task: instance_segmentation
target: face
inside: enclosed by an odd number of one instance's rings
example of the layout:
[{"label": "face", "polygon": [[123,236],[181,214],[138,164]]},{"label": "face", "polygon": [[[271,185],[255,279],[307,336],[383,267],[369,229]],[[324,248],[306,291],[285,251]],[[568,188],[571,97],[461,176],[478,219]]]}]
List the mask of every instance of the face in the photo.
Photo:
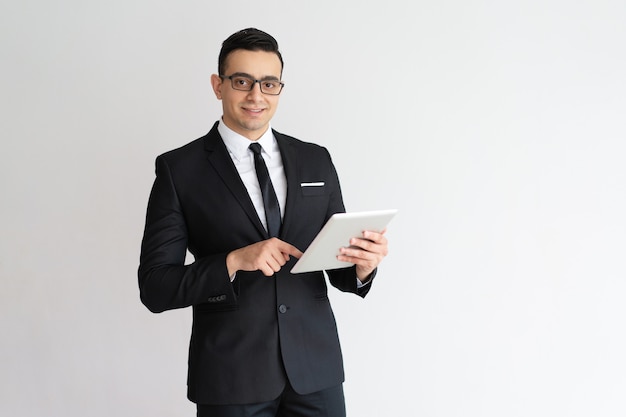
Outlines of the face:
[{"label": "face", "polygon": [[[229,128],[251,140],[258,140],[268,128],[271,119],[276,111],[280,95],[268,95],[261,92],[259,84],[255,83],[251,91],[234,90],[230,79],[222,79],[214,73],[211,78],[212,86],[217,98],[222,101],[223,111],[223,121]],[[221,75],[230,76],[234,74],[245,75],[257,80],[271,79],[280,80],[282,70],[280,61],[276,53],[261,51],[235,50],[227,56],[225,64],[225,72]]]}]

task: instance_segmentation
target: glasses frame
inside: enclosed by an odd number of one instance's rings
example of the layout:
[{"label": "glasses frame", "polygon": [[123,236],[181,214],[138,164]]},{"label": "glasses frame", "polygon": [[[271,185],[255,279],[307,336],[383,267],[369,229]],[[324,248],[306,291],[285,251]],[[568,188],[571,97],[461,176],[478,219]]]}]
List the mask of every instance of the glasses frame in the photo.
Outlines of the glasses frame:
[{"label": "glasses frame", "polygon": [[[252,91],[256,83],[259,83],[260,90],[263,94],[277,96],[275,95],[280,95],[285,84],[282,81],[273,79],[261,79],[263,80],[254,79],[251,77],[243,75],[232,75],[228,76],[224,75],[219,75],[220,78],[225,79],[229,79],[231,82],[231,86],[234,90],[241,91]],[[280,88],[277,93],[269,93],[264,91],[262,83],[268,81],[278,82]],[[236,87],[234,83],[234,78],[245,78],[251,80],[252,82],[249,89],[244,89]]]}]

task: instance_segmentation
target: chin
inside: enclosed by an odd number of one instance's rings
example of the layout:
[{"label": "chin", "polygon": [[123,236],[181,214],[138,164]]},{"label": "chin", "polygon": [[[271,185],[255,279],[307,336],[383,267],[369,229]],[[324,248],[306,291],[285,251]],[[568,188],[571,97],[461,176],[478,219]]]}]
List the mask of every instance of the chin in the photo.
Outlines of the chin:
[{"label": "chin", "polygon": [[265,123],[251,123],[243,124],[242,127],[248,131],[254,132],[256,131],[265,130],[268,125],[266,121]]}]

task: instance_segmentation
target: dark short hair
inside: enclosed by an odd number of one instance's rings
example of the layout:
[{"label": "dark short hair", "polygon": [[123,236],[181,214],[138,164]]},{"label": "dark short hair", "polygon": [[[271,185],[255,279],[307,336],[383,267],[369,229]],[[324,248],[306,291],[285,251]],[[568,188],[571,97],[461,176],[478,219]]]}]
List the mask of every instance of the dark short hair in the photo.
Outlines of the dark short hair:
[{"label": "dark short hair", "polygon": [[281,72],[284,65],[282,57],[276,39],[267,33],[255,28],[248,28],[239,31],[233,34],[224,41],[218,59],[218,75],[224,75],[225,66],[225,62],[229,54],[234,51],[241,49],[251,51],[262,51],[275,53],[279,58],[281,65]]}]

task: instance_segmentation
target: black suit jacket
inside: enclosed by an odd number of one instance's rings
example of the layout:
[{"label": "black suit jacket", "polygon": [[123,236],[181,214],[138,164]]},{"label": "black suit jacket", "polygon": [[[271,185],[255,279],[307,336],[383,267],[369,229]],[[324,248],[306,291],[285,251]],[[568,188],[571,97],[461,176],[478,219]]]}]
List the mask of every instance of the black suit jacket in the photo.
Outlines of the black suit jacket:
[{"label": "black suit jacket", "polygon": [[[149,201],[139,269],[139,285],[142,302],[154,313],[193,305],[193,323],[189,354],[188,397],[193,402],[207,404],[238,404],[267,401],[277,398],[285,384],[285,374],[296,391],[303,394],[317,391],[341,383],[344,377],[342,359],[335,321],[327,295],[326,281],[322,272],[291,275],[294,258],[272,277],[266,277],[260,272],[237,272],[234,282],[230,283],[225,260],[230,251],[268,238],[244,186],[218,132],[217,123],[208,134],[182,147],[159,156],[156,161],[156,177]],[[325,148],[298,140],[274,131],[282,157],[287,181],[287,198],[280,238],[304,251],[330,216],[344,210],[339,181],[329,154]],[[370,285],[357,290],[355,271],[353,267],[328,271],[330,284],[341,290],[365,296]],[[196,260],[191,265],[184,265],[187,248]],[[301,183],[324,182],[323,187],[301,187]]]}]

